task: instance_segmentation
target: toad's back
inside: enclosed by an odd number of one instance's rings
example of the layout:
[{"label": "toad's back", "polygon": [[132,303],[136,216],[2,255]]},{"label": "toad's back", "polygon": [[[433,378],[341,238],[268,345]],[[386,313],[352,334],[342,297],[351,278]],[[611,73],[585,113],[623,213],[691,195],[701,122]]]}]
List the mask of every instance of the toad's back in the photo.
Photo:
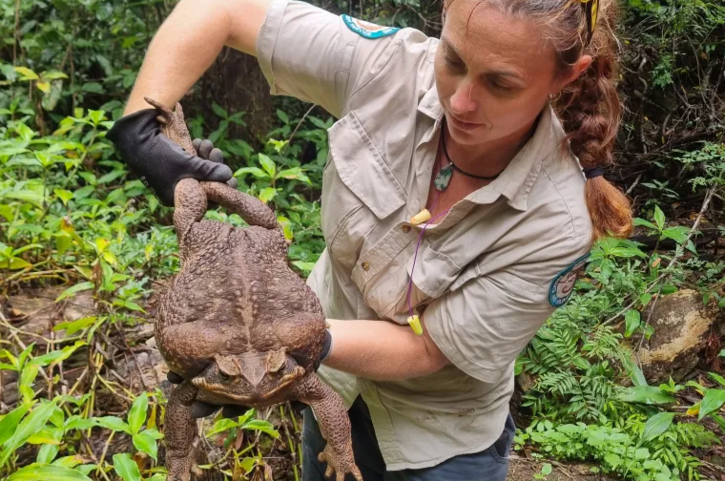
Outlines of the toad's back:
[{"label": "toad's back", "polygon": [[324,318],[318,299],[301,278],[288,267],[286,256],[286,244],[280,230],[254,226],[238,228],[217,221],[204,220],[194,224],[188,234],[182,254],[182,268],[160,303],[159,316],[156,328],[159,346],[171,369],[186,376],[196,376],[216,354],[238,354],[252,349],[263,351],[285,347],[291,352],[317,351],[316,345],[324,329]]}]

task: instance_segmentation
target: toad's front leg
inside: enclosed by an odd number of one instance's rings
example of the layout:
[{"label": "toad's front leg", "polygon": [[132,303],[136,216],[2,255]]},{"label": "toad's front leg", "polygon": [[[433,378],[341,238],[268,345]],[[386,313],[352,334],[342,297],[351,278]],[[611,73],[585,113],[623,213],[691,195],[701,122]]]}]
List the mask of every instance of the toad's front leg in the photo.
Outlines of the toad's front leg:
[{"label": "toad's front leg", "polygon": [[166,466],[168,473],[168,481],[189,481],[192,465],[191,448],[196,435],[196,422],[191,413],[192,404],[196,397],[197,388],[189,382],[185,381],[173,390],[170,396],[167,406],[164,427],[167,448],[166,453]]},{"label": "toad's front leg", "polygon": [[331,476],[334,471],[336,481],[344,481],[346,473],[351,473],[357,481],[363,481],[361,473],[355,462],[352,446],[351,427],[348,414],[341,397],[313,373],[297,386],[294,393],[297,399],[311,407],[319,423],[322,436],[327,442],[325,449],[317,458],[322,462],[327,462],[326,477]]}]

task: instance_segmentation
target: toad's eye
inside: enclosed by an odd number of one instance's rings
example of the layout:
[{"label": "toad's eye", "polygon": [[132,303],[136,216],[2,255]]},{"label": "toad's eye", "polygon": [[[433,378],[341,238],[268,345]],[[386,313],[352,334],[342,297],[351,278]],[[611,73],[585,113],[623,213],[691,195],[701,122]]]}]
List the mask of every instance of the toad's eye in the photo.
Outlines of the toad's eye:
[{"label": "toad's eye", "polygon": [[224,381],[229,381],[233,378],[231,376],[227,374],[220,370],[219,373],[220,378]]}]

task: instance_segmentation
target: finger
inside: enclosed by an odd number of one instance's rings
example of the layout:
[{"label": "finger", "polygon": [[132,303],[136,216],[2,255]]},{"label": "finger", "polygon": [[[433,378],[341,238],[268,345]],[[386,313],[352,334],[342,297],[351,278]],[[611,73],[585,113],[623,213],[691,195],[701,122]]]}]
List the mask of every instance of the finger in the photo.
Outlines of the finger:
[{"label": "finger", "polygon": [[336,475],[336,481],[345,481],[345,473],[341,472],[337,472]]},{"label": "finger", "polygon": [[360,471],[357,467],[354,467],[352,471],[353,476],[355,477],[356,481],[363,481],[363,478]]},{"label": "finger", "polygon": [[202,143],[202,139],[199,138],[192,140],[192,144],[195,150],[198,152],[201,144]]},{"label": "finger", "polygon": [[219,149],[217,148],[213,148],[210,153],[208,159],[213,162],[222,163],[224,162],[223,152]]},{"label": "finger", "polygon": [[222,409],[222,415],[226,418],[235,418],[244,415],[248,408],[244,406],[234,405],[225,405]]},{"label": "finger", "polygon": [[225,183],[236,190],[238,186],[238,179],[234,177],[233,177]]},{"label": "finger", "polygon": [[218,411],[221,406],[204,403],[198,401],[194,401],[192,405],[191,413],[193,418],[201,418],[206,417]]},{"label": "finger", "polygon": [[180,384],[184,382],[184,378],[178,374],[170,370],[167,374],[167,380],[173,384]]},{"label": "finger", "polygon": [[321,462],[326,462],[326,457],[324,451],[318,454],[318,461]]},{"label": "finger", "polygon": [[331,477],[334,473],[334,471],[332,467],[328,465],[325,471],[325,477]]},{"label": "finger", "polygon": [[232,172],[230,167],[222,163],[211,162],[209,161],[197,158],[191,167],[193,171],[192,176],[193,177],[199,180],[226,182],[232,178]]},{"label": "finger", "polygon": [[199,156],[203,158],[208,160],[210,158],[210,154],[214,147],[213,148],[213,143],[207,139],[204,139],[201,143],[199,148],[198,150]]}]

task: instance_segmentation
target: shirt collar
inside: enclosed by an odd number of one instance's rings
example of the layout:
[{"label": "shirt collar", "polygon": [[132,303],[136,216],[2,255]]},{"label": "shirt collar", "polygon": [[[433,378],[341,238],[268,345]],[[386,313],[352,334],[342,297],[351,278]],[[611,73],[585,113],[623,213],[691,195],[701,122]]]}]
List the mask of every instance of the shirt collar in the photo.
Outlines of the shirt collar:
[{"label": "shirt collar", "polygon": [[[528,196],[541,170],[543,162],[560,148],[565,135],[563,129],[551,107],[547,103],[542,112],[534,133],[497,179],[486,186],[470,194],[465,199],[477,204],[488,204],[494,202],[502,195],[508,199],[508,205],[523,212],[527,209]],[[435,84],[421,97],[418,106],[418,111],[434,120],[434,126],[426,137],[432,137],[441,128],[443,113]]]}]

